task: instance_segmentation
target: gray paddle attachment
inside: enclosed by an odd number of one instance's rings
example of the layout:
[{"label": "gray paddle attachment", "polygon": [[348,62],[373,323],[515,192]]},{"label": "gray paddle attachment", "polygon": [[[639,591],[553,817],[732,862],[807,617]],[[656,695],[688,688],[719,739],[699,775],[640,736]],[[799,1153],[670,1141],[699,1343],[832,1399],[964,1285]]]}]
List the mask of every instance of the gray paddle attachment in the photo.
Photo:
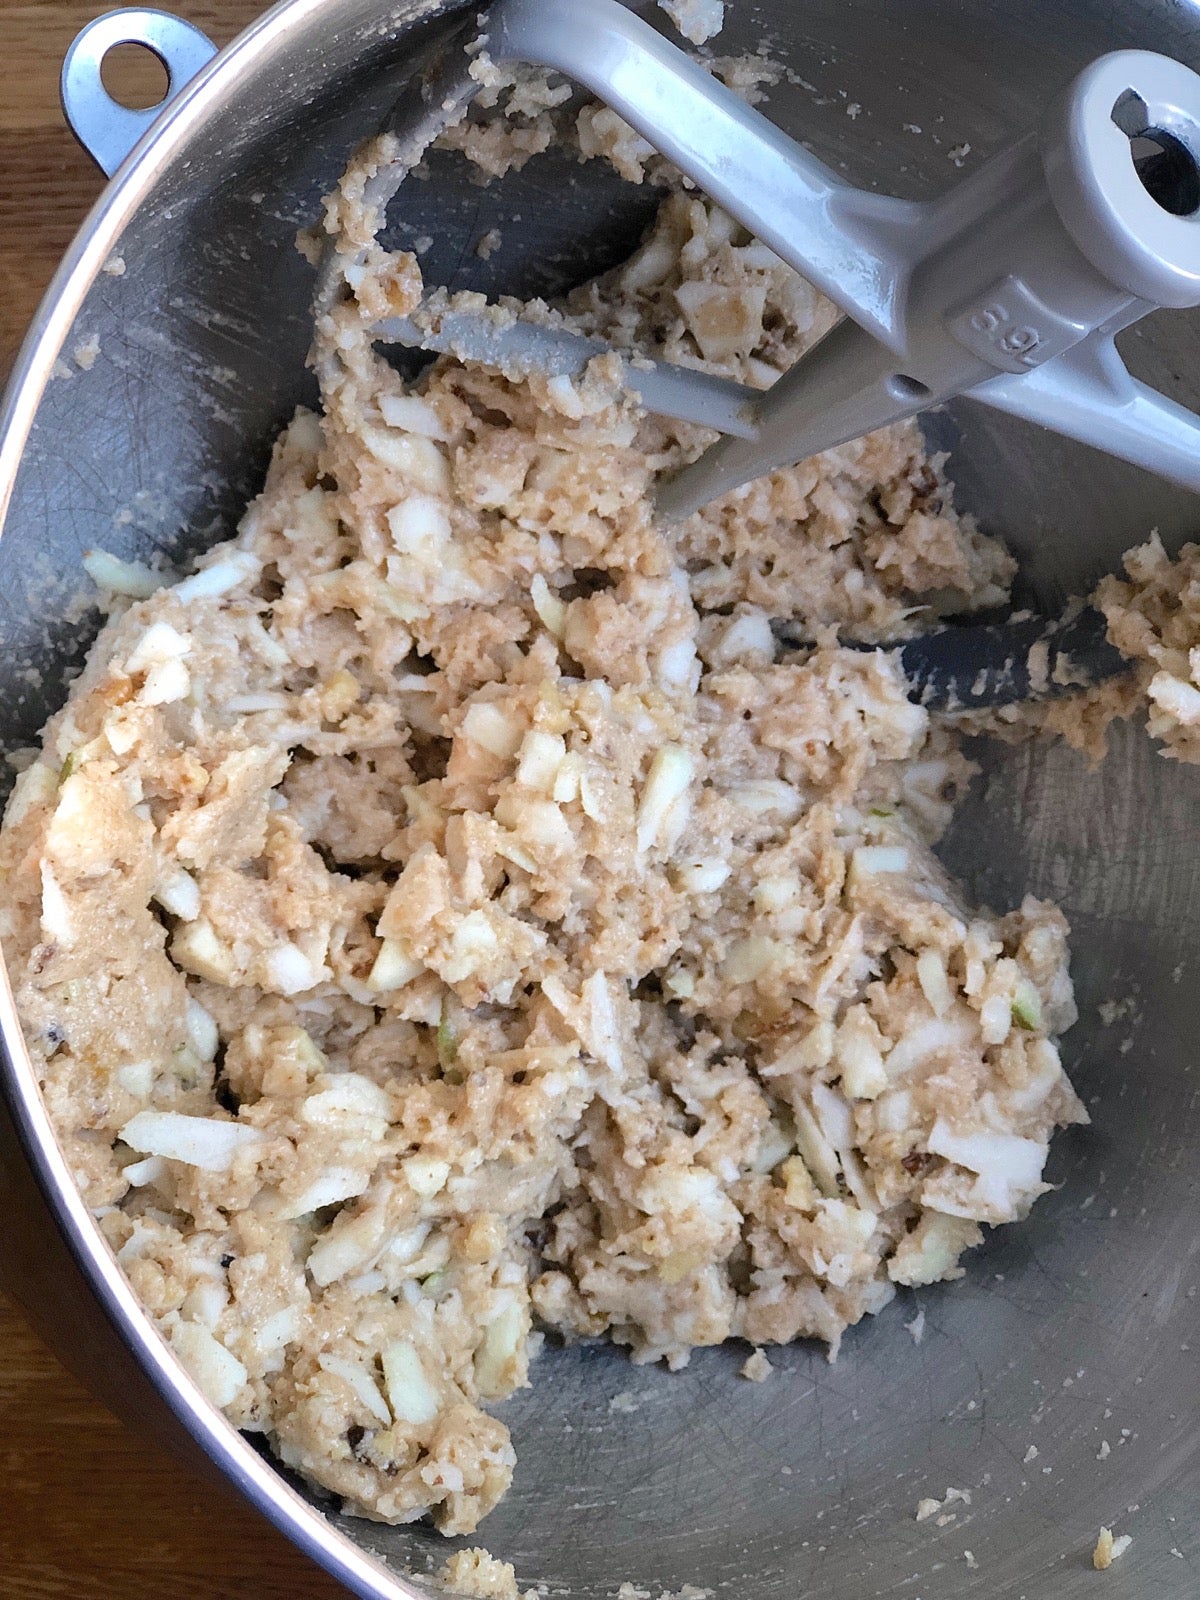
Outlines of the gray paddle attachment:
[{"label": "gray paddle attachment", "polygon": [[[724,436],[657,489],[660,512],[678,519],[741,483],[962,394],[1049,427],[1200,491],[1200,418],[1129,375],[1113,337],[1156,307],[1200,305],[1200,77],[1171,58],[1132,49],[1103,56],[1080,73],[1032,130],[935,201],[906,201],[857,190],[615,0],[590,0],[584,27],[576,0],[498,0],[445,41],[432,65],[408,85],[393,118],[394,154],[369,183],[366,198],[380,225],[391,196],[437,134],[460,116],[480,87],[479,61],[535,64],[562,72],[602,99],[735,218],[840,306],[845,318],[765,392],[654,361],[627,364],[626,382],[649,410],[710,425]],[[380,323],[378,337],[500,366],[575,375],[605,346],[564,329],[494,315],[494,308],[460,310],[435,291],[412,317]],[[327,261],[320,299],[336,297],[352,257],[333,251]]]}]

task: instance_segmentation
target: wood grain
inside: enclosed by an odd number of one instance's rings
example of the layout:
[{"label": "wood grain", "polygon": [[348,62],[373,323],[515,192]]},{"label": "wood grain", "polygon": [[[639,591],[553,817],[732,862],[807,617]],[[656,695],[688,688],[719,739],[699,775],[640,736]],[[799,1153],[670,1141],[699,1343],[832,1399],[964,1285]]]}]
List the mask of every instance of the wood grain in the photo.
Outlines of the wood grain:
[{"label": "wood grain", "polygon": [[[6,1600],[268,1600],[334,1600],[346,1594],[233,1495],[216,1494],[140,1439],[129,1434],[70,1377],[28,1329],[11,1303],[0,1294],[0,1592]],[[57,262],[99,191],[102,180],[63,122],[58,100],[58,74],[64,51],[78,28],[111,5],[62,0],[19,5],[0,0],[0,340],[0,374],[6,371]],[[262,9],[254,0],[211,0],[174,6],[219,43],[227,42]],[[120,84],[141,101],[153,76],[138,62],[122,63]]]},{"label": "wood grain", "polygon": [[[62,58],[74,35],[88,20],[113,6],[80,0],[44,0],[35,4],[13,4],[0,0],[0,62],[4,68],[0,101],[0,372],[7,371],[29,320],[58,261],[101,188],[102,179],[65,124],[59,102],[58,81]],[[259,0],[189,0],[169,7],[198,25],[218,44],[226,43],[264,9]],[[154,67],[138,66],[135,59],[114,76],[141,101],[138,91],[154,79]]]},{"label": "wood grain", "polygon": [[336,1600],[346,1592],[322,1573],[237,1498],[198,1481],[144,1441],[134,1437],[97,1404],[36,1339],[8,1300],[0,1295],[0,1473],[4,1503],[0,1518],[0,1591],[7,1600],[234,1600]]}]

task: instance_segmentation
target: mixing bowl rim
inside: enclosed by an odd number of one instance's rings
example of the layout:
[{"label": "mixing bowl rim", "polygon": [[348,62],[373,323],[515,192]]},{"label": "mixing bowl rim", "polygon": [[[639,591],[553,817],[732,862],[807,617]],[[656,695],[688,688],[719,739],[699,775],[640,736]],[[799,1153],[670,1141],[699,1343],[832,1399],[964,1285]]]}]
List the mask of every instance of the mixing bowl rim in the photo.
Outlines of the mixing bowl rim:
[{"label": "mixing bowl rim", "polygon": [[[283,1478],[207,1399],[179,1363],[142,1308],[79,1192],[54,1132],[16,1009],[6,965],[0,958],[0,1087],[25,1159],[81,1275],[164,1403],[223,1475],[291,1541],[363,1600],[421,1600],[421,1592],[368,1556]],[[328,0],[280,0],[231,42],[167,105],[103,190],[69,246],[44,295],[15,360],[0,406],[0,538],[3,532],[23,454],[54,367],[86,296],[129,222],[188,142],[291,30],[317,21]],[[408,21],[439,7],[440,0],[414,4]]]}]

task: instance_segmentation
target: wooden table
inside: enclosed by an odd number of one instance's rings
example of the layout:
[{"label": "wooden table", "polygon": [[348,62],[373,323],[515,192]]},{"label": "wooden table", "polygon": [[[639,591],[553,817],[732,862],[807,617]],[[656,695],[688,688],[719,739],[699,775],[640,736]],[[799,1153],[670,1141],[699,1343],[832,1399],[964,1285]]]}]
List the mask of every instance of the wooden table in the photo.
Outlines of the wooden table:
[{"label": "wooden table", "polygon": [[[69,1376],[28,1329],[11,1303],[0,1295],[0,1592],[6,1600],[251,1600],[333,1600],[346,1594],[232,1495],[220,1496],[124,1429]],[[28,4],[0,0],[0,371],[6,371],[55,264],[101,187],[101,177],[67,131],[58,104],[57,78],[63,53],[79,26],[114,4],[51,0]],[[262,8],[256,0],[186,0],[175,8],[224,44]],[[132,103],[154,103],[148,92],[160,70],[136,54],[113,79]]]}]

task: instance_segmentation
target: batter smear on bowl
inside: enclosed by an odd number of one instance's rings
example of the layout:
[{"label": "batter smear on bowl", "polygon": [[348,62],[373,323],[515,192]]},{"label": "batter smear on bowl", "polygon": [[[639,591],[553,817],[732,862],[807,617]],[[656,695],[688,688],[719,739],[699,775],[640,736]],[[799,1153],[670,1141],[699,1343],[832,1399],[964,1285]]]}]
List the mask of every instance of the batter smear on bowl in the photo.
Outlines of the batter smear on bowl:
[{"label": "batter smear on bowl", "polygon": [[[907,424],[756,482],[676,528],[654,519],[651,477],[701,450],[704,433],[637,412],[610,357],[580,382],[510,379],[445,358],[410,387],[373,351],[365,326],[417,303],[415,258],[372,250],[356,294],[316,330],[325,414],[297,414],[236,537],[177,583],[97,556],[113,615],[10,803],[2,841],[5,946],[50,1110],[81,1187],[143,1304],[214,1404],[360,1515],[469,1533],[508,1486],[515,1460],[506,1428],[487,1408],[525,1383],[544,1336],[611,1337],[640,1360],[683,1366],[694,1346],[838,1339],[903,1286],[953,1278],[985,1227],[1020,1220],[1040,1193],[1053,1129],[1087,1119],[1061,1068],[1055,1037],[1074,1020],[1063,915],[1032,898],[1001,916],[969,905],[931,852],[971,771],[949,729],[909,702],[893,657],[837,642],[891,639],[1005,597],[1012,561],[954,509],[941,466]],[[614,341],[763,385],[831,324],[832,308],[707,201],[675,192],[636,257],[568,303],[571,320]],[[776,615],[803,619],[815,647],[782,659],[769,624]]]}]

